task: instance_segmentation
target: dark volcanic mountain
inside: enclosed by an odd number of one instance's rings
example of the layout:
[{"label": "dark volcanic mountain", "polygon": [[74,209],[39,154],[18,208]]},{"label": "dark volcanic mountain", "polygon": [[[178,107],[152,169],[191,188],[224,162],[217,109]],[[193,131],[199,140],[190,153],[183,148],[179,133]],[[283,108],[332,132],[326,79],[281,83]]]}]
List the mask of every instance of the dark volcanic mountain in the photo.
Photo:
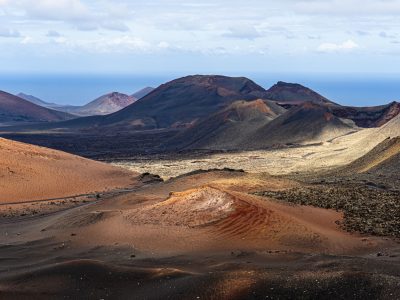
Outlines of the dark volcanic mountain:
[{"label": "dark volcanic mountain", "polygon": [[257,130],[270,122],[286,111],[286,110],[273,102],[259,99],[252,101],[236,101],[227,108],[196,124],[192,127],[182,132],[169,141],[166,147],[169,149],[183,149],[187,148],[204,149],[232,149],[237,141],[251,135]]},{"label": "dark volcanic mountain", "polygon": [[198,75],[181,78],[162,85],[151,93],[130,106],[113,115],[107,116],[106,123],[113,123],[123,121],[132,124],[132,122],[144,128],[166,128],[171,127],[176,128],[183,127],[187,127],[225,108],[236,100],[255,100],[266,91],[265,90],[247,78],[236,78],[221,76],[202,76]]},{"label": "dark volcanic mountain", "polygon": [[106,115],[113,113],[118,111],[134,103],[134,102],[138,100],[134,97],[125,94],[114,92],[102,96],[87,104],[83,106],[67,110],[74,114],[81,116]]},{"label": "dark volcanic mountain", "polygon": [[132,96],[133,97],[137,99],[140,99],[146,96],[150,93],[156,89],[152,87],[147,87],[145,88],[144,88],[134,93]]},{"label": "dark volcanic mountain", "polygon": [[67,120],[75,118],[73,116],[65,112],[61,112],[42,107],[25,100],[14,95],[1,91],[0,92],[0,123],[39,122],[51,122]]},{"label": "dark volcanic mountain", "polygon": [[290,83],[282,82],[280,81],[267,90],[264,97],[271,100],[275,101],[285,107],[289,108],[294,105],[300,105],[306,102],[310,102],[322,105],[335,105],[335,103],[331,101],[312,90],[299,84]]},{"label": "dark volcanic mountain", "polygon": [[143,98],[123,109],[115,113],[108,115],[83,118],[64,123],[65,128],[81,128],[88,129],[107,128],[107,130],[140,130],[162,128],[186,128],[196,123],[225,108],[237,100],[255,100],[266,91],[262,88],[247,78],[234,78],[222,76],[202,76],[198,75],[181,78],[164,84]]}]

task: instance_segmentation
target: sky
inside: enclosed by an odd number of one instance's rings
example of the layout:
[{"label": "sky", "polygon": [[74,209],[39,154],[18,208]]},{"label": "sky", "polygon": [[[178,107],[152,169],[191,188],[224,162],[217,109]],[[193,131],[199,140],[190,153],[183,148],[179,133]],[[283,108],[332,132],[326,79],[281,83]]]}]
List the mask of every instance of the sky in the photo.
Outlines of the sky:
[{"label": "sky", "polygon": [[181,1],[177,0],[150,0],[144,1],[108,0],[0,0],[0,72],[51,73],[161,73],[175,72],[180,73],[298,72],[355,73],[397,73],[400,65],[400,0],[248,0],[244,1],[226,0]]},{"label": "sky", "polygon": [[196,0],[95,0],[0,0],[0,89],[15,93],[22,91],[58,103],[83,104],[106,92],[119,91],[128,93],[147,85],[157,85],[174,78],[190,74],[218,74],[249,77],[267,88],[278,80],[302,83],[341,103],[360,105],[384,103],[400,98],[400,0]]}]

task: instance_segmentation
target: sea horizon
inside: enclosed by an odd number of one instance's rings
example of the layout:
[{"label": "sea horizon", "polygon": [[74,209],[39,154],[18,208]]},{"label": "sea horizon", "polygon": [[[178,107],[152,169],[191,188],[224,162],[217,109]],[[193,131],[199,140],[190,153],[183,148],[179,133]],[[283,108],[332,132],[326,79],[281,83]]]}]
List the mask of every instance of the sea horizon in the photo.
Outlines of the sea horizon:
[{"label": "sea horizon", "polygon": [[[83,105],[105,94],[112,92],[119,92],[127,94],[131,94],[143,88],[150,86],[155,88],[164,83],[177,78],[194,74],[181,72],[171,74],[87,74],[48,74],[0,74],[0,90],[14,94],[23,93],[35,96],[45,101],[58,104]],[[369,106],[386,104],[400,99],[400,76],[396,74],[334,73],[240,73],[232,73],[212,72],[216,75],[237,76],[247,77],[267,89],[277,82],[282,81],[301,84],[319,93],[329,99],[342,105],[357,106]]]}]

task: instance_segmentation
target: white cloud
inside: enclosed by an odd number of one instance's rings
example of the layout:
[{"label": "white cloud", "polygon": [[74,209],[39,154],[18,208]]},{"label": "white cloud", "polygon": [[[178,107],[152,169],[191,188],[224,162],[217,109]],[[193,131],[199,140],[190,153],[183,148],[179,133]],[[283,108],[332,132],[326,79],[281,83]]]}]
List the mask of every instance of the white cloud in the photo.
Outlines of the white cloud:
[{"label": "white cloud", "polygon": [[114,31],[125,32],[129,31],[130,29],[126,24],[120,21],[116,20],[109,20],[111,21],[106,21],[101,24],[103,28]]},{"label": "white cloud", "polygon": [[24,44],[29,44],[34,43],[34,39],[32,37],[28,36],[27,36],[25,37],[24,37],[22,41],[19,43],[26,45]]},{"label": "white cloud", "polygon": [[22,36],[18,30],[7,28],[1,28],[0,26],[0,37],[14,38]]},{"label": "white cloud", "polygon": [[62,22],[70,24],[78,30],[89,31],[97,30],[101,28],[107,30],[124,32],[129,31],[129,27],[122,20],[127,19],[130,13],[126,6],[111,3],[105,7],[83,0],[21,0],[10,2],[5,2],[5,0],[0,0],[0,7],[3,7],[2,14],[10,20],[19,20],[41,22],[54,22]]},{"label": "white cloud", "polygon": [[166,49],[170,48],[170,44],[168,42],[162,41],[160,42],[159,42],[157,46],[159,47],[157,48]]},{"label": "white cloud", "polygon": [[22,1],[22,6],[27,16],[30,17],[42,19],[57,20],[86,20],[91,17],[90,9],[79,0],[37,0],[33,1],[29,0]]},{"label": "white cloud", "polygon": [[357,43],[351,40],[348,40],[344,42],[339,44],[335,43],[324,43],[318,46],[317,51],[320,52],[328,53],[335,52],[347,52],[356,49],[360,47]]},{"label": "white cloud", "polygon": [[251,40],[262,37],[262,34],[253,26],[239,24],[238,26],[232,27],[225,33],[222,35],[225,37],[241,39],[246,39]]},{"label": "white cloud", "polygon": [[379,36],[383,38],[390,38],[395,39],[396,37],[396,35],[387,33],[388,32],[385,32],[383,31],[379,33]]},{"label": "white cloud", "polygon": [[[176,56],[189,58],[218,56],[245,57],[241,62],[252,59],[258,54],[269,54],[268,63],[293,68],[310,61],[325,60],[319,64],[336,69],[340,67],[333,60],[344,58],[335,54],[349,52],[362,48],[362,57],[350,56],[345,58],[352,59],[369,57],[372,61],[383,49],[386,53],[398,51],[399,46],[395,44],[400,38],[400,20],[396,14],[400,14],[400,0],[248,0],[244,1],[230,0],[152,0],[146,1],[126,0],[0,0],[0,28],[12,28],[14,31],[3,29],[1,35],[21,38],[0,39],[0,52],[10,58],[7,62],[14,60],[19,62],[24,57],[34,62],[38,56],[54,56],[69,68],[62,58],[70,56],[85,65],[84,56],[108,55],[109,61],[117,61],[119,57],[128,56],[146,57],[150,53],[154,60]],[[288,56],[297,58],[294,65],[287,63]],[[163,68],[163,64],[156,64],[155,68]],[[324,57],[317,53],[329,53]],[[20,45],[21,41],[30,45]],[[383,63],[378,68],[386,68]],[[248,67],[257,69],[258,65]],[[183,63],[174,61],[178,66]],[[364,68],[364,64],[360,64],[359,68]]]},{"label": "white cloud", "polygon": [[397,15],[400,11],[400,0],[322,0],[324,1],[316,0],[296,1],[294,5],[295,12],[310,14],[325,14],[332,15],[332,14],[361,16],[362,15]]},{"label": "white cloud", "polygon": [[95,40],[85,41],[77,41],[76,47],[83,49],[89,52],[104,53],[125,53],[129,52],[140,53],[148,53],[154,50],[152,44],[138,37],[126,35],[122,36],[113,38],[103,38]]},{"label": "white cloud", "polygon": [[54,30],[49,30],[46,35],[48,37],[61,37],[61,34],[58,32]]}]

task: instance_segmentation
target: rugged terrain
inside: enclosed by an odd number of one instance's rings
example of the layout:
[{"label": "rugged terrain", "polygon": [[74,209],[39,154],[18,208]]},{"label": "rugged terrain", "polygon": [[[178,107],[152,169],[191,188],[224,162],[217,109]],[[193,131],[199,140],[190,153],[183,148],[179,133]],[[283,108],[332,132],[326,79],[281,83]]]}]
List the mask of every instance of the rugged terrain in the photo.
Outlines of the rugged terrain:
[{"label": "rugged terrain", "polygon": [[3,128],[1,135],[8,138],[61,150],[106,162],[102,163],[58,151],[8,140],[0,139],[0,286],[0,299],[60,299],[132,299],[400,299],[400,171],[400,117],[397,103],[369,108],[344,107],[301,85],[280,82],[267,91],[248,79],[219,76],[189,76],[164,84],[129,106],[110,115],[89,117],[50,124]]},{"label": "rugged terrain", "polygon": [[267,199],[251,194],[265,190],[279,192],[302,187],[299,182],[262,175],[253,175],[230,170],[192,173],[163,183],[151,183],[121,195],[89,202],[82,206],[51,212],[35,218],[25,218],[3,215],[1,233],[4,238],[0,250],[3,262],[0,268],[0,291],[5,299],[39,297],[46,299],[62,297],[128,298],[151,299],[180,297],[185,299],[200,298],[240,299],[245,298],[284,298],[303,297],[348,298],[353,296],[371,298],[398,298],[400,248],[396,241],[344,231],[339,226],[344,220],[341,212],[306,206],[290,205],[275,200],[272,196]]}]

